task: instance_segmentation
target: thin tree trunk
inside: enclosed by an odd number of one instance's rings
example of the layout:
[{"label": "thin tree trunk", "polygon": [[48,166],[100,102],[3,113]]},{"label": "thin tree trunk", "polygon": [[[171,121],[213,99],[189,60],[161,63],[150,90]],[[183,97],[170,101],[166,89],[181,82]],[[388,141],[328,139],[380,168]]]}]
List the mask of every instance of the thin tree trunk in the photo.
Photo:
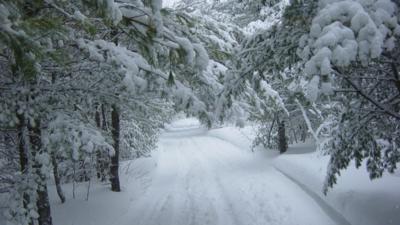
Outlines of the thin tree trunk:
[{"label": "thin tree trunk", "polygon": [[47,188],[46,177],[42,172],[42,162],[35,159],[35,156],[40,153],[41,147],[42,149],[41,142],[41,138],[40,121],[35,119],[35,126],[28,125],[29,136],[31,147],[33,162],[33,167],[35,170],[35,172],[38,176],[37,203],[36,201],[39,216],[38,219],[38,225],[52,225],[52,220]]},{"label": "thin tree trunk", "polygon": [[116,192],[120,192],[120,186],[118,170],[119,168],[119,148],[120,128],[120,118],[119,111],[116,105],[113,105],[111,114],[112,136],[114,143],[113,147],[114,147],[115,154],[111,157],[111,162],[110,171],[111,179],[110,177],[111,185],[111,190]]},{"label": "thin tree trunk", "polygon": [[24,134],[25,124],[24,117],[21,115],[17,115],[19,122],[17,137],[18,139],[18,148],[19,152],[20,168],[22,173],[25,173],[28,165],[27,149],[25,149],[26,145],[25,142],[25,138]]},{"label": "thin tree trunk", "polygon": [[301,133],[301,137],[300,137],[302,142],[304,143],[307,137],[307,130],[303,128],[305,127],[300,125],[299,129]]},{"label": "thin tree trunk", "polygon": [[57,193],[61,201],[61,203],[64,203],[66,200],[64,193],[62,189],[61,183],[60,181],[60,177],[58,171],[58,164],[57,162],[55,153],[52,153],[51,156],[51,158],[53,166],[53,173],[56,186]]},{"label": "thin tree trunk", "polygon": [[75,193],[76,177],[76,162],[74,158],[73,160],[73,183],[72,188],[73,188],[72,192],[73,196],[73,199],[75,199]]},{"label": "thin tree trunk", "polygon": [[287,139],[285,129],[285,124],[284,120],[280,121],[278,119],[278,144],[279,150],[281,154],[287,151],[288,146],[287,143]]},{"label": "thin tree trunk", "polygon": [[90,180],[90,167],[88,170],[87,165],[85,162],[85,160],[82,160],[81,169],[82,171],[83,169],[83,173],[80,180],[82,182],[86,182]]},{"label": "thin tree trunk", "polygon": [[[96,170],[97,178],[100,179],[101,179],[102,175],[101,166],[101,153],[102,152],[98,151],[96,153]],[[101,120],[100,113],[98,107],[96,107],[95,114],[95,118],[96,126],[99,128],[101,128]]]},{"label": "thin tree trunk", "polygon": [[[91,185],[91,181],[90,177],[92,176],[89,176],[88,186],[87,190],[86,201],[90,200],[89,199],[90,189]],[[92,168],[93,160],[93,154],[91,154],[90,168]]]},{"label": "thin tree trunk", "polygon": [[274,116],[274,118],[272,122],[271,126],[268,133],[268,138],[267,143],[269,148],[271,145],[271,143],[270,143],[272,131],[276,120],[276,116]]},{"label": "thin tree trunk", "polygon": [[107,129],[107,121],[105,108],[104,104],[101,105],[102,121],[102,128],[105,132]]},{"label": "thin tree trunk", "polygon": [[91,179],[89,179],[88,184],[87,193],[86,197],[86,201],[90,200],[89,199],[89,196],[91,184]]}]

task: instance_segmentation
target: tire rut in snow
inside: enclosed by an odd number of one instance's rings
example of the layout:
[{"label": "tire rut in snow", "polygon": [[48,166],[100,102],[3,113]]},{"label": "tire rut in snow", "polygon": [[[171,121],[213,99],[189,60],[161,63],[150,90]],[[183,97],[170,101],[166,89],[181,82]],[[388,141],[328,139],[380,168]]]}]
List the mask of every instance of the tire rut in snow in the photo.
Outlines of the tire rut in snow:
[{"label": "tire rut in snow", "polygon": [[200,159],[196,153],[192,149],[188,152],[187,150],[181,151],[183,157],[188,162],[190,166],[188,168],[186,175],[183,180],[181,189],[184,196],[184,201],[181,207],[187,217],[181,217],[181,222],[178,224],[196,225],[200,225],[215,224],[217,216],[216,210],[207,192],[208,187],[203,186],[206,184],[205,180],[205,176],[200,176],[205,174],[203,166]]},{"label": "tire rut in snow", "polygon": [[314,200],[329,217],[338,225],[351,225],[351,224],[345,217],[324,201],[321,197],[306,186],[288,174],[278,168],[274,166],[275,169],[279,172],[298,186],[309,196]]},{"label": "tire rut in snow", "polygon": [[[212,168],[212,166],[203,166],[205,165],[210,165],[209,161],[210,162],[215,162],[223,166],[221,167],[224,168],[228,165],[226,164],[225,164],[220,161],[216,161],[212,159],[207,157],[207,153],[202,149],[200,144],[195,140],[197,138],[191,138],[192,143],[196,146],[198,151],[201,152],[201,157],[197,156],[197,157],[204,170],[204,171],[211,176],[209,176],[212,180],[213,185],[216,192],[213,194],[218,193],[218,196],[214,196],[216,197],[220,197],[221,202],[223,205],[224,211],[228,213],[230,217],[229,220],[233,221],[233,225],[238,225],[242,224],[237,216],[236,217],[237,213],[233,204],[226,191],[224,186],[222,185],[220,177],[218,175],[218,168]],[[219,208],[215,206],[214,204],[214,208]]]}]

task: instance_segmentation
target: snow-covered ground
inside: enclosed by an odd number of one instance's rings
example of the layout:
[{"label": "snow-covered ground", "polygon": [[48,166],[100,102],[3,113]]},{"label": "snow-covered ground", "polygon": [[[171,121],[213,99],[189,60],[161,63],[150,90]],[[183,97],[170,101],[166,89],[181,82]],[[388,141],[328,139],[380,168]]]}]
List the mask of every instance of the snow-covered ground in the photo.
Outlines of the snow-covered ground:
[{"label": "snow-covered ground", "polygon": [[[283,155],[275,160],[274,165],[301,185],[305,185],[309,190],[316,194],[320,198],[334,208],[348,220],[352,225],[378,225],[382,224],[389,225],[396,225],[400,224],[400,176],[397,174],[385,174],[383,178],[371,181],[366,173],[365,164],[358,169],[353,165],[342,173],[333,189],[329,190],[327,196],[322,195],[322,187],[326,173],[329,157],[321,156],[317,153],[309,153],[307,154],[290,154]],[[293,146],[292,151],[296,150],[297,146]]]},{"label": "snow-covered ground", "polygon": [[226,127],[209,131],[199,125],[196,119],[183,119],[168,125],[159,142],[158,149],[150,157],[124,163],[120,171],[123,190],[120,194],[108,191],[109,185],[92,184],[88,201],[86,201],[88,183],[80,184],[77,189],[75,199],[72,199],[70,184],[63,186],[69,198],[65,204],[59,204],[54,188],[50,187],[54,224],[60,225],[169,225],[203,225],[207,224],[266,225],[312,225],[349,224],[356,225],[373,224],[377,225],[390,224],[399,224],[400,178],[392,176],[381,180],[380,184],[362,181],[364,173],[344,175],[342,181],[329,194],[327,198],[320,194],[326,160],[309,151],[313,148],[311,143],[291,147],[290,152],[295,154],[279,155],[272,151],[261,151],[251,152],[249,146],[254,132],[251,127],[240,129],[232,127]]},{"label": "snow-covered ground", "polygon": [[[287,153],[280,155],[277,151],[255,150],[254,156],[260,160],[273,164],[273,167],[297,184],[309,195],[326,211],[338,220],[343,224],[362,225],[381,225],[400,224],[400,173],[399,169],[395,174],[385,174],[382,178],[371,181],[369,178],[364,165],[357,169],[353,165],[343,172],[338,179],[338,183],[328,192],[327,196],[323,196],[322,189],[330,156],[324,156],[314,150],[317,148],[312,140],[308,140],[304,143],[290,145]],[[209,135],[220,138],[231,143],[234,143],[242,149],[250,152],[249,148],[251,141],[255,134],[253,127],[249,126],[242,129],[231,127],[226,127],[219,129],[209,131]]]}]

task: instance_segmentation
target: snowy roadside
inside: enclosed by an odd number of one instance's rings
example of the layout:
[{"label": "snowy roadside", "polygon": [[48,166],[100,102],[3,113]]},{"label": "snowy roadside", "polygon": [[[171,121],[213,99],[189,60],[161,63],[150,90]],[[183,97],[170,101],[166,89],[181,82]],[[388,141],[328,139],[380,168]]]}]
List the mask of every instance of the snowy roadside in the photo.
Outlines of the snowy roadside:
[{"label": "snowy roadside", "polygon": [[110,183],[91,182],[89,193],[89,200],[87,201],[87,194],[89,183],[85,182],[77,183],[75,189],[75,198],[73,198],[73,187],[71,183],[63,184],[63,189],[68,201],[61,205],[56,193],[56,189],[54,185],[49,185],[49,195],[51,203],[52,216],[57,225],[95,225],[104,224],[111,225],[119,223],[119,219],[130,213],[130,209],[133,203],[144,194],[151,182],[151,172],[156,165],[156,163],[152,157],[147,158],[142,158],[130,161],[121,162],[120,172],[122,191],[121,193],[110,192]]},{"label": "snowy roadside", "polygon": [[[364,165],[357,169],[353,166],[342,172],[337,184],[328,192],[327,196],[323,196],[322,189],[329,157],[319,155],[315,153],[308,153],[306,154],[287,154],[279,156],[274,162],[275,166],[293,179],[302,184],[318,195],[318,196],[344,216],[352,225],[382,225],[399,224],[400,220],[400,177],[392,175],[385,174],[383,178],[370,181]],[[292,149],[295,150],[295,145]]]},{"label": "snowy roadside", "polygon": [[[322,188],[326,173],[327,165],[329,161],[329,157],[321,155],[315,152],[315,146],[311,140],[305,143],[301,143],[290,146],[287,153],[280,155],[275,151],[256,150],[255,157],[262,157],[266,163],[271,163],[286,176],[303,186],[321,199],[328,205],[337,211],[352,225],[381,225],[400,224],[400,177],[399,172],[396,174],[385,174],[383,178],[371,181],[369,178],[364,165],[357,169],[353,165],[343,172],[334,188],[330,190],[326,197],[322,192]],[[241,129],[233,127],[223,127],[225,128],[215,129],[208,132],[209,136],[216,137],[229,142],[245,150],[250,151],[251,139],[254,135],[254,129],[251,127],[246,127]]]}]

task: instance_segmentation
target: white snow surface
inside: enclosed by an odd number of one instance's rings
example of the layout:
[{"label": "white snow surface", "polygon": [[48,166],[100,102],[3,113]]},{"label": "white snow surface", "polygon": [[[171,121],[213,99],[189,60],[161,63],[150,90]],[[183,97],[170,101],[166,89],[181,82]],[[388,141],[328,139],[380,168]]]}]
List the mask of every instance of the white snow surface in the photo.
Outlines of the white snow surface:
[{"label": "white snow surface", "polygon": [[322,192],[322,188],[325,178],[329,157],[320,155],[314,152],[303,154],[296,154],[297,145],[292,147],[292,154],[288,154],[281,156],[274,161],[275,166],[282,171],[288,174],[294,179],[305,186],[333,208],[353,225],[378,225],[382,224],[389,225],[396,225],[400,224],[400,194],[398,190],[400,190],[400,174],[385,174],[383,178],[371,181],[366,172],[365,165],[362,165],[358,170],[353,163],[348,169],[343,171],[338,179],[338,183],[324,196]]},{"label": "white snow surface", "polygon": [[[218,224],[255,225],[259,224],[284,225],[323,225],[338,224],[342,225],[397,224],[400,215],[399,204],[400,177],[391,176],[385,177],[374,184],[365,180],[361,171],[354,174],[345,174],[336,188],[326,198],[320,194],[324,172],[326,167],[326,158],[318,158],[314,151],[315,147],[311,141],[301,145],[291,146],[288,154],[278,155],[276,151],[259,150],[250,152],[251,139],[255,136],[253,127],[246,127],[242,129],[227,127],[209,130],[201,126],[196,119],[181,119],[166,126],[165,130],[160,139],[157,151],[153,152],[152,156],[122,163],[120,170],[122,192],[114,193],[109,190],[109,184],[91,183],[89,201],[85,201],[88,182],[78,185],[75,199],[71,198],[72,185],[63,185],[68,198],[66,204],[60,204],[53,186],[49,186],[54,224],[63,225],[173,225]],[[317,200],[315,195],[321,196]]]}]

